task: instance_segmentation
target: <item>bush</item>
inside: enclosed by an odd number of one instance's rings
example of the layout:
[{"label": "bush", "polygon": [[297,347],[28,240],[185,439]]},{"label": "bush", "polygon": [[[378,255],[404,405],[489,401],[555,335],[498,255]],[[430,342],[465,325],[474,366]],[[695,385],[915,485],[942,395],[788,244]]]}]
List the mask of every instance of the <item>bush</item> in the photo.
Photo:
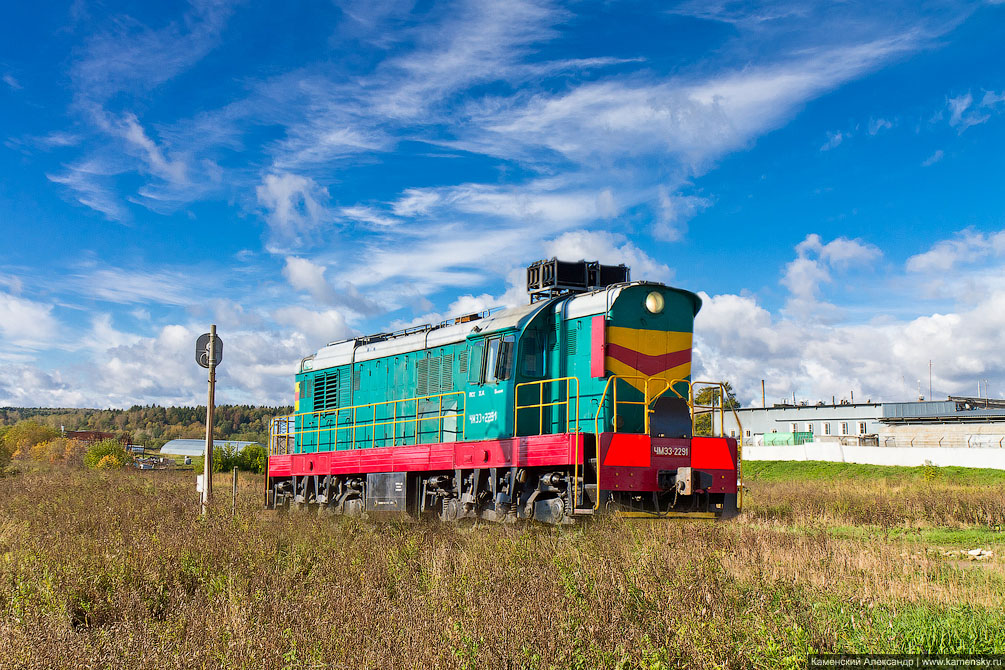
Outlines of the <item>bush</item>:
[{"label": "bush", "polygon": [[28,456],[32,448],[41,443],[49,441],[59,437],[60,431],[32,420],[23,420],[8,428],[3,435],[3,449],[9,455]]},{"label": "bush", "polygon": [[126,465],[129,460],[128,456],[123,445],[118,440],[108,439],[97,443],[91,446],[83,457],[83,462],[86,467],[94,469],[115,468],[120,468]]},{"label": "bush", "polygon": [[253,472],[260,474],[265,472],[267,460],[267,453],[264,447],[258,444],[249,444],[239,451],[236,445],[228,444],[222,446],[214,447],[213,458],[213,466],[214,472],[227,472],[236,467],[240,470]]},{"label": "bush", "polygon": [[268,455],[267,449],[259,444],[252,444],[246,446],[241,453],[241,458],[243,462],[242,469],[259,474],[264,474],[266,470]]}]

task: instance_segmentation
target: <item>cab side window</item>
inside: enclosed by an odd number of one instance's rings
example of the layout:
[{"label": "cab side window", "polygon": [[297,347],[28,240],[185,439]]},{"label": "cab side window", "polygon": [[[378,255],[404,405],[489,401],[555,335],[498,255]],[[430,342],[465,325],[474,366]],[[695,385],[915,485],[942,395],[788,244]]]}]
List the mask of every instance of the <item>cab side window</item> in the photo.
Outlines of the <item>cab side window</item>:
[{"label": "cab side window", "polygon": [[500,338],[491,338],[486,342],[484,373],[483,380],[487,383],[496,381],[496,367],[498,359],[500,346]]},{"label": "cab side window", "polygon": [[514,359],[515,339],[512,335],[504,337],[493,337],[473,345],[469,357],[469,373],[468,382],[472,384],[491,383],[508,380],[512,377],[512,370]]},{"label": "cab side window", "polygon": [[478,384],[482,383],[482,378],[484,367],[484,345],[481,341],[472,345],[468,358],[469,362],[468,367],[468,384]]}]

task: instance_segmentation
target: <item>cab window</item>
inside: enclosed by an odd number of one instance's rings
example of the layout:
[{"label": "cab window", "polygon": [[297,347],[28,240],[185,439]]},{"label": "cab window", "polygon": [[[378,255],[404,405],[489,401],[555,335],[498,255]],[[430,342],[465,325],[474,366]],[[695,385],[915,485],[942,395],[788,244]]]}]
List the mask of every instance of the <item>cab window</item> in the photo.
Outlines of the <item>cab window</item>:
[{"label": "cab window", "polygon": [[484,383],[493,383],[510,379],[512,375],[515,339],[512,335],[507,337],[493,337],[472,346],[469,358],[472,362],[469,368],[469,383],[475,384]]}]

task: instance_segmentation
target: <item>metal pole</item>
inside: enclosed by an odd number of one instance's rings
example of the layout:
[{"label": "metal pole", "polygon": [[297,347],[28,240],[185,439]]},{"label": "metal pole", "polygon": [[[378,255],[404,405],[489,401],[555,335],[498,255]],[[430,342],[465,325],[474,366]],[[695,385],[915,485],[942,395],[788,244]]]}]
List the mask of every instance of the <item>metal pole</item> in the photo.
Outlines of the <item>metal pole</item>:
[{"label": "metal pole", "polygon": [[929,361],[930,385],[930,390],[928,399],[933,401],[932,375],[932,360]]},{"label": "metal pole", "polygon": [[215,355],[216,325],[212,324],[210,329],[209,350],[208,399],[206,425],[206,441],[204,462],[203,485],[202,513],[207,514],[212,495],[213,431],[215,390],[215,372],[216,360]]},{"label": "metal pole", "polygon": [[238,485],[238,468],[235,466],[233,469],[233,476],[232,499],[232,517],[236,515],[236,501]]},{"label": "metal pole", "polygon": [[761,379],[762,393],[762,408],[766,408],[765,387],[765,380]]}]

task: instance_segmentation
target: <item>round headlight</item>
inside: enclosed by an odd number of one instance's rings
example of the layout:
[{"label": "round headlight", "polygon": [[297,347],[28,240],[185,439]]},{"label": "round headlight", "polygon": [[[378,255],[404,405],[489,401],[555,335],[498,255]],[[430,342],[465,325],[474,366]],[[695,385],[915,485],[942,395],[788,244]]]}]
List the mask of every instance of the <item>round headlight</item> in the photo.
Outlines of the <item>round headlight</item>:
[{"label": "round headlight", "polygon": [[653,291],[648,294],[645,301],[645,305],[648,310],[649,311],[654,314],[662,313],[665,303],[663,295],[659,292]]}]

